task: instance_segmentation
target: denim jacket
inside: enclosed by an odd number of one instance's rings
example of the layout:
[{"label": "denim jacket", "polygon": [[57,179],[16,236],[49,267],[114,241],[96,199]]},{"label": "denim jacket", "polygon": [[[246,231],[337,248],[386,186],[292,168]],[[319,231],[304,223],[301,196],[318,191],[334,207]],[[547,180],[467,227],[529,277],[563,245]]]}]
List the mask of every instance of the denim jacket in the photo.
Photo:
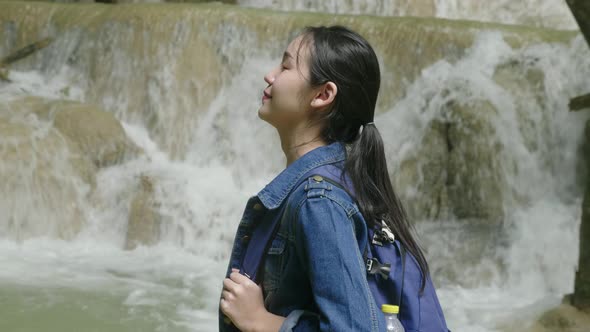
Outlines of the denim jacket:
[{"label": "denim jacket", "polygon": [[[232,268],[239,268],[250,236],[257,222],[279,212],[281,204],[286,204],[277,234],[273,239],[263,262],[262,290],[266,309],[273,314],[287,317],[279,331],[381,331],[385,329],[383,315],[378,308],[369,288],[360,248],[365,248],[367,244],[367,227],[358,207],[345,191],[326,182],[302,178],[311,170],[321,165],[332,164],[341,167],[346,157],[346,152],[342,143],[335,143],[312,150],[293,162],[261,191],[248,201],[235,237],[226,277],[230,274]],[[226,323],[223,314],[219,310],[219,331],[235,331],[234,327]]]}]

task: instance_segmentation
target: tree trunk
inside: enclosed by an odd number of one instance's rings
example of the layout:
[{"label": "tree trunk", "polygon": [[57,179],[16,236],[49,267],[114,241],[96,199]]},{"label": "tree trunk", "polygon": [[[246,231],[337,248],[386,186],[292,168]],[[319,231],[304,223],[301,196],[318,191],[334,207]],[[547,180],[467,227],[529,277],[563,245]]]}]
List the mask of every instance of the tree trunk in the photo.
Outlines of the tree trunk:
[{"label": "tree trunk", "polygon": [[587,42],[590,46],[590,1],[586,0],[566,0],[566,1],[570,8],[579,26],[582,33],[586,39]]},{"label": "tree trunk", "polygon": [[[574,293],[572,299],[572,304],[578,308],[584,310],[590,310],[590,177],[588,177],[583,205],[582,218],[580,229],[580,244],[578,268],[575,280]],[[585,135],[586,137],[585,143],[587,163],[587,168],[590,169],[590,154],[588,154],[588,150],[590,147],[590,120],[586,125]]]},{"label": "tree trunk", "polygon": [[[583,205],[582,219],[580,227],[580,250],[578,268],[575,280],[574,292],[572,300],[573,304],[580,309],[590,310],[590,176],[586,184],[586,190]],[[590,45],[590,1],[586,0],[566,0],[566,1],[572,12],[588,44]],[[587,163],[586,167],[590,170],[590,155],[588,152],[590,145],[590,122],[586,122],[585,137]],[[570,104],[572,111],[576,99],[579,104],[578,106],[582,106],[588,102],[581,103],[582,99],[586,98],[590,95],[586,95],[580,97],[574,98]]]}]

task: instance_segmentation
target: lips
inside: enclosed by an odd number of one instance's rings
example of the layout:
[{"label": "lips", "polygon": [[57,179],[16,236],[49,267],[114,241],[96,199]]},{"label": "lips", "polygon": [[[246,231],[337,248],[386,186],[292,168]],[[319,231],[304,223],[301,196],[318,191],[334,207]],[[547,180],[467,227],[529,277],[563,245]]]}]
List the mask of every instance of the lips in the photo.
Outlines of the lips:
[{"label": "lips", "polygon": [[263,94],[262,99],[263,103],[264,101],[272,98],[270,94],[268,92],[264,91]]}]

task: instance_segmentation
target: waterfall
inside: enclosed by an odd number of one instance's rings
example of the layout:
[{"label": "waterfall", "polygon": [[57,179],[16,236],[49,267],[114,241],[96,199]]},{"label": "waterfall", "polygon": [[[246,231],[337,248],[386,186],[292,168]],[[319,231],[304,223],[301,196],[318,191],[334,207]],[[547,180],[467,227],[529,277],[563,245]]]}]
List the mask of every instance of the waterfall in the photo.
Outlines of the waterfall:
[{"label": "waterfall", "polygon": [[356,0],[340,1],[336,0],[316,1],[288,0],[279,1],[275,0],[238,0],[237,3],[243,6],[258,8],[269,8],[287,11],[303,11],[324,12],[338,14],[372,15],[387,16],[409,16],[432,17],[505,23],[510,24],[520,24],[551,28],[573,29],[577,27],[574,19],[569,10],[565,1],[553,0],[535,0],[515,1],[503,0],[489,1],[467,0]]},{"label": "waterfall", "polygon": [[[568,113],[568,99],[585,92],[590,84],[590,52],[579,32],[431,18],[354,16],[316,13],[290,13],[216,4],[150,4],[116,5],[1,2],[0,7],[0,55],[44,37],[54,37],[53,44],[9,68],[11,83],[0,82],[0,265],[0,330],[83,330],[210,331],[216,329],[218,297],[234,234],[246,201],[285,167],[276,131],[257,117],[266,72],[279,62],[281,54],[298,29],[313,24],[345,24],[360,32],[373,44],[381,62],[382,83],[375,122],[384,139],[392,179],[418,229],[451,331],[505,331],[530,324],[545,310],[557,304],[563,295],[573,290],[584,171],[581,144],[587,113]],[[571,19],[555,1],[509,3],[478,5],[473,2],[429,1],[410,2],[348,1],[342,8],[327,0],[316,7],[304,6],[307,2],[276,2],[242,0],[238,4],[280,10],[314,10],[335,13],[431,16],[527,23],[532,16],[545,18],[537,26],[572,28]],[[496,8],[501,17],[485,17]],[[416,12],[421,3],[431,12]]]}]

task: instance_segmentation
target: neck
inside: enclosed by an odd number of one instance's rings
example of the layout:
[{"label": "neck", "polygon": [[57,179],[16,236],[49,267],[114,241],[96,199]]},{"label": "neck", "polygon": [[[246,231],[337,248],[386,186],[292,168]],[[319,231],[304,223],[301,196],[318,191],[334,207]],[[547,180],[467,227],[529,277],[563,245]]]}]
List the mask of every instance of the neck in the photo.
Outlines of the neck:
[{"label": "neck", "polygon": [[327,145],[325,141],[321,136],[321,130],[320,126],[316,126],[310,127],[306,125],[301,127],[293,129],[289,131],[283,130],[278,130],[281,141],[281,146],[287,160],[287,167],[302,156],[316,148]]}]

